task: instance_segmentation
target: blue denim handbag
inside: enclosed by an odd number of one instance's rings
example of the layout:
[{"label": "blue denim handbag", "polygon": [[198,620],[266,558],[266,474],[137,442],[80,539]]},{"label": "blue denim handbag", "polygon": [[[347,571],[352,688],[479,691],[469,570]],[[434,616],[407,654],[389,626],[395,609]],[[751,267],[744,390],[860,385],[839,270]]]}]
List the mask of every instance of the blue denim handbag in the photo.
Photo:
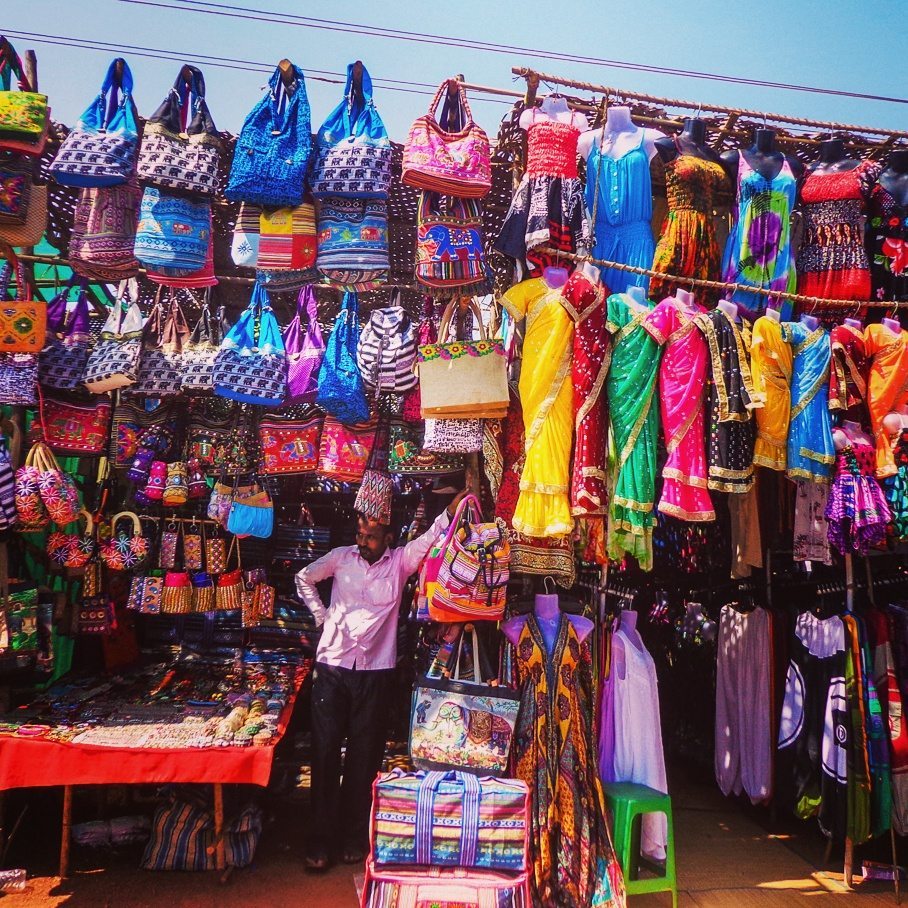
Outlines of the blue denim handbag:
[{"label": "blue denim handbag", "polygon": [[133,78],[128,65],[122,58],[116,58],[111,63],[98,96],[85,111],[64,140],[50,167],[51,172],[59,184],[78,187],[105,187],[127,182],[133,174],[138,146],[138,135],[134,103],[132,98]]},{"label": "blue denim handbag", "polygon": [[390,189],[392,148],[389,137],[372,99],[372,84],[368,71],[360,64],[348,64],[344,99],[329,115],[317,134],[309,186],[315,197],[387,198]]},{"label": "blue denim handbag", "polygon": [[363,380],[357,364],[356,353],[359,341],[358,298],[356,292],[346,292],[334,329],[328,341],[318,378],[318,394],[315,404],[348,426],[366,422],[369,418],[369,408],[365,397]]},{"label": "blue denim handbag", "polygon": [[293,81],[288,88],[283,81],[280,67],[276,68],[269,82],[269,91],[249,113],[237,140],[226,195],[228,199],[271,207],[298,206],[302,201],[305,179],[312,144],[309,106],[302,69],[293,65]]},{"label": "blue denim handbag", "polygon": [[215,394],[232,400],[264,406],[280,406],[287,395],[287,363],[284,346],[277,320],[272,311],[267,291],[257,282],[254,287],[250,304],[233,327],[226,334],[214,362],[212,379]]}]

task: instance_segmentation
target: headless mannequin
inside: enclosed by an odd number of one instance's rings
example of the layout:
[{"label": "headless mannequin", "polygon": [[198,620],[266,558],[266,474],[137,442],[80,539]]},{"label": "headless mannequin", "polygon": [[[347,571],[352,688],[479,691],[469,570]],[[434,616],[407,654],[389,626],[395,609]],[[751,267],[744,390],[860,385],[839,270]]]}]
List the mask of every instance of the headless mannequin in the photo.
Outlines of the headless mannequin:
[{"label": "headless mannequin", "polygon": [[908,207],[908,149],[896,149],[890,153],[887,163],[887,167],[881,173],[878,179],[879,183],[889,194],[897,204],[903,208]]},{"label": "headless mannequin", "polygon": [[841,426],[833,430],[833,440],[836,451],[840,451],[846,447],[849,443],[857,443],[869,446],[874,448],[874,441],[863,430],[859,423],[851,420],[845,420]]},{"label": "headless mannequin", "polygon": [[780,312],[779,310],[768,305],[764,312],[765,316],[778,323],[781,319]]},{"label": "headless mannequin", "polygon": [[883,325],[898,336],[901,331],[901,326],[899,321],[885,316],[881,321]]},{"label": "headless mannequin", "polygon": [[574,125],[579,130],[586,130],[588,125],[586,118],[580,113],[570,110],[567,100],[562,95],[554,94],[546,96],[538,108],[534,107],[524,111],[520,116],[519,125],[524,131],[528,130],[533,123],[545,119]]},{"label": "headless mannequin", "polygon": [[655,146],[658,153],[663,162],[667,163],[682,155],[689,155],[705,160],[721,163],[719,156],[706,143],[707,133],[706,122],[700,118],[686,118],[682,131],[677,137],[664,137],[656,140]]},{"label": "headless mannequin", "polygon": [[569,273],[566,268],[559,266],[546,266],[543,270],[543,278],[546,284],[552,289],[557,289],[564,286],[569,277]]},{"label": "headless mannequin", "polygon": [[821,142],[819,159],[810,166],[810,172],[820,174],[851,171],[860,165],[861,161],[846,157],[845,145],[842,139],[835,138]]},{"label": "headless mannequin", "polygon": [[584,132],[580,137],[578,143],[578,150],[583,159],[588,159],[592,148],[601,146],[602,154],[613,159],[619,158],[641,144],[650,162],[656,153],[656,141],[665,137],[663,133],[654,129],[646,129],[636,126],[631,119],[630,108],[617,106],[608,108],[605,125]]},{"label": "headless mannequin", "polygon": [[801,323],[805,325],[810,331],[814,331],[819,326],[819,322],[817,318],[807,314],[803,314],[800,318]]},{"label": "headless mannequin", "polygon": [[[611,653],[612,663],[617,674],[623,678],[625,674],[626,659],[625,654],[625,644],[623,639],[617,635],[613,635],[611,645],[612,649]],[[619,620],[619,629],[625,633],[630,640],[634,640],[637,620],[637,612],[631,609],[622,609]]]},{"label": "headless mannequin", "polygon": [[645,306],[647,301],[646,293],[643,288],[635,285],[632,285],[627,288],[625,292],[638,306]]},{"label": "headless mannequin", "polygon": [[737,304],[734,302],[726,299],[722,299],[717,303],[717,308],[724,312],[733,322],[740,322],[740,317]]},{"label": "headless mannequin", "polygon": [[683,310],[690,314],[697,312],[696,301],[694,294],[684,290],[680,289],[675,292],[675,298],[680,304]]},{"label": "headless mannequin", "polygon": [[853,328],[857,330],[862,330],[863,327],[862,322],[858,319],[848,317],[844,319],[844,324]]},{"label": "headless mannequin", "polygon": [[772,181],[779,175],[786,161],[787,161],[796,179],[800,178],[804,171],[803,165],[794,157],[785,155],[775,147],[775,131],[764,127],[754,129],[752,146],[747,149],[728,151],[721,156],[721,161],[733,183],[737,186],[739,161],[742,156],[749,165],[767,180]]},{"label": "headless mannequin", "polygon": [[[536,594],[534,606],[534,613],[542,635],[547,654],[551,657],[555,646],[561,615],[558,594]],[[528,615],[518,615],[503,623],[501,629],[505,636],[513,645],[517,645],[522,631],[528,619]],[[581,643],[589,636],[594,626],[592,621],[582,616],[566,614],[566,618],[573,625]]]}]

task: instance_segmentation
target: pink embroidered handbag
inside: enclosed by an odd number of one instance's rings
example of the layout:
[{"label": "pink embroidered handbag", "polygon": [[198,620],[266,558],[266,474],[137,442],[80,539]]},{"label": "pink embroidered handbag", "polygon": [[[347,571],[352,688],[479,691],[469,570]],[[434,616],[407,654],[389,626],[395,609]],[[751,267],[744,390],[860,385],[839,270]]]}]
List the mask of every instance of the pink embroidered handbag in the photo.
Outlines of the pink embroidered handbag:
[{"label": "pink embroidered handbag", "polygon": [[[483,198],[491,189],[491,162],[489,141],[486,132],[474,122],[463,87],[453,79],[440,84],[428,113],[413,122],[403,151],[402,182],[416,188],[464,198]],[[447,91],[440,124],[434,115],[442,94]]]}]

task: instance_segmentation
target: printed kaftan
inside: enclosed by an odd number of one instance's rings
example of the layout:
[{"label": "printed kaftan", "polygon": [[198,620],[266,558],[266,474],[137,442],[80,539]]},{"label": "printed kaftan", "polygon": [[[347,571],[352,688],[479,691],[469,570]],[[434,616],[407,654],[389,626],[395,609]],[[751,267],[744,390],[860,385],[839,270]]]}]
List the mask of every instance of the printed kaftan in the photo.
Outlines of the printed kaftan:
[{"label": "printed kaftan", "polygon": [[573,415],[573,392],[571,376],[571,355],[574,331],[572,319],[562,304],[562,288],[552,288],[540,277],[514,285],[502,298],[502,303],[515,319],[526,319],[522,367],[519,386],[525,429],[525,461],[520,482],[520,495],[513,518],[514,530],[531,537],[556,537],[568,535],[573,528],[568,495]]},{"label": "printed kaftan", "polygon": [[689,313],[676,298],[670,297],[659,303],[645,321],[644,326],[664,349],[659,372],[659,393],[663,430],[668,457],[662,471],[663,489],[658,508],[661,512],[686,521],[708,521],[716,518],[707,487],[707,468],[705,450],[705,393],[709,361],[707,343],[695,326],[695,315],[704,311],[700,306]]},{"label": "printed kaftan", "polygon": [[653,405],[661,351],[655,339],[643,325],[652,310],[652,303],[641,304],[627,294],[613,294],[607,301],[607,329],[613,340],[612,360],[607,378],[610,431],[610,464],[613,491],[610,504],[607,547],[610,559],[618,560],[626,553],[636,558],[643,570],[652,569],[652,536],[654,521],[655,480],[659,421],[657,407]]},{"label": "printed kaftan", "polygon": [[753,464],[784,472],[786,466],[786,448],[790,417],[790,385],[792,374],[792,352],[790,346],[783,340],[780,322],[763,315],[754,323],[751,347],[751,368],[754,390],[755,415],[757,426]]},{"label": "printed kaftan", "polygon": [[866,400],[873,432],[876,442],[876,474],[879,479],[896,474],[896,469],[893,451],[893,439],[888,438],[883,426],[884,417],[905,403],[908,397],[908,332],[901,330],[896,333],[881,323],[867,326],[864,333],[865,353],[870,359]]}]

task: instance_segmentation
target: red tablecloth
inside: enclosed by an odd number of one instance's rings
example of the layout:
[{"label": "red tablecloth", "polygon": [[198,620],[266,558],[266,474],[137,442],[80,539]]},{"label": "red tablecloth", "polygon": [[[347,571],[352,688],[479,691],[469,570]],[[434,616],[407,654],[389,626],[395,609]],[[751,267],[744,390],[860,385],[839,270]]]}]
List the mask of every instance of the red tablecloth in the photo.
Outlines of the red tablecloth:
[{"label": "red tablecloth", "polygon": [[297,675],[296,689],[280,717],[277,736],[268,746],[218,747],[183,749],[151,748],[120,748],[82,744],[59,743],[36,737],[0,736],[0,790],[19,788],[68,785],[113,784],[215,783],[268,785],[275,747],[287,729],[297,695],[312,663],[308,663]]}]

